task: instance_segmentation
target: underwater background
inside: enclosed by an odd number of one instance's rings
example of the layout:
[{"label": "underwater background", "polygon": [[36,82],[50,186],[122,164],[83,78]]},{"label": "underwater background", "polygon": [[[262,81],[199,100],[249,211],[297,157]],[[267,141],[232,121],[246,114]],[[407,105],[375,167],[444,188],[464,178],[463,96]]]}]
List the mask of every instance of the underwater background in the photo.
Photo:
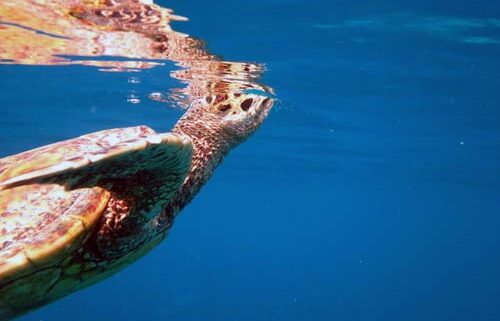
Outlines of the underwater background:
[{"label": "underwater background", "polygon": [[[191,21],[172,23],[175,29],[205,41],[211,52],[231,61],[264,63],[267,69],[260,81],[274,88],[279,101],[258,133],[231,153],[202,191],[177,219],[167,239],[151,253],[113,277],[20,318],[24,321],[55,320],[253,320],[500,320],[500,58],[500,4],[495,1],[322,1],[316,0],[222,1],[155,1]],[[92,66],[34,66],[0,65],[0,157],[98,130],[145,124],[159,131],[168,131],[185,110],[148,98],[152,92],[164,92],[183,85],[168,74],[179,67],[169,63],[137,73],[103,72]]]}]

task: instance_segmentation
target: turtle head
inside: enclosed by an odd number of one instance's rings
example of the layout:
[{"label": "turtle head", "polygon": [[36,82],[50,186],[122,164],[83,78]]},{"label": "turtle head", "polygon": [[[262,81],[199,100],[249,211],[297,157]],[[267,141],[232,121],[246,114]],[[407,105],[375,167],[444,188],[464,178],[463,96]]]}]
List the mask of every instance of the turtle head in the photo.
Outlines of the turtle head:
[{"label": "turtle head", "polygon": [[255,94],[246,94],[234,93],[232,98],[227,99],[220,102],[216,102],[210,107],[216,116],[216,121],[221,126],[224,133],[228,140],[237,144],[250,136],[264,121],[273,105],[273,99],[269,97]]},{"label": "turtle head", "polygon": [[274,103],[274,99],[266,95],[236,92],[234,93],[215,94],[196,101],[191,106],[188,111],[179,122],[176,127],[193,139],[196,145],[196,140],[211,141],[215,138],[231,149],[247,138],[263,123]]}]

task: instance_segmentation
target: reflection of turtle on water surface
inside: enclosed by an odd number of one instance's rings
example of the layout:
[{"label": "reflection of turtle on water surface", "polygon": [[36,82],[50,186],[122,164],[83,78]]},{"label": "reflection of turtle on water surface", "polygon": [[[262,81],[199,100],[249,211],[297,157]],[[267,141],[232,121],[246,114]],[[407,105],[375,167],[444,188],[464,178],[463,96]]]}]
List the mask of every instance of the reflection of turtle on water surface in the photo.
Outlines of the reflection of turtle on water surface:
[{"label": "reflection of turtle on water surface", "polygon": [[[141,16],[153,15],[157,8],[136,0],[111,1],[92,1],[80,2],[97,4],[98,8],[92,6],[71,12],[71,19],[84,22],[85,27],[73,28],[74,35],[91,34],[92,42],[80,37],[79,46],[73,47],[67,39],[53,38],[33,32],[38,21],[24,29],[11,24],[1,30],[10,40],[0,45],[0,58],[12,58],[13,63],[47,64],[52,58],[70,48],[70,54],[89,54],[88,47],[80,45],[98,43],[103,52],[124,50],[122,56],[140,52],[141,46],[148,43],[153,45],[144,49],[144,56],[155,58],[162,57],[176,61],[185,68],[172,75],[188,85],[182,92],[189,97],[189,108],[170,133],[160,134],[145,126],[105,130],[0,159],[0,320],[8,320],[94,283],[118,271],[148,252],[166,236],[175,216],[194,196],[209,178],[226,153],[252,134],[264,120],[273,104],[273,100],[257,92],[270,90],[253,82],[260,71],[259,65],[220,62],[198,47],[192,47],[193,38],[145,26],[143,30],[136,20],[129,17],[130,26],[124,16],[128,12],[140,12]],[[50,20],[52,34],[68,21]],[[122,42],[115,48],[109,39],[126,39],[130,37],[141,41]],[[0,19],[6,11],[13,18],[12,6],[0,7]],[[113,7],[114,2],[119,10],[102,12],[101,4]],[[33,37],[48,37],[48,42],[32,42]],[[122,68],[121,62],[110,61],[107,66]],[[19,41],[29,42],[31,47],[18,46]],[[27,51],[40,53],[30,56],[25,55]],[[105,17],[114,18],[106,25]],[[127,1],[133,10],[126,9]],[[79,1],[64,0],[71,4]],[[104,27],[112,31],[101,32]]]}]

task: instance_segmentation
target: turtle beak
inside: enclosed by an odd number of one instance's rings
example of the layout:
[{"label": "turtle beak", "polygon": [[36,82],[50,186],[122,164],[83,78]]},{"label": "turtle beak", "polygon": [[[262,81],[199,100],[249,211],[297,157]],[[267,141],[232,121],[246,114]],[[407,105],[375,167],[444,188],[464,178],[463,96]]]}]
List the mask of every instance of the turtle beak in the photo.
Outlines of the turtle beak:
[{"label": "turtle beak", "polygon": [[253,126],[252,130],[256,130],[263,122],[267,117],[274,104],[274,99],[269,97],[264,97],[266,98],[261,98],[262,100],[258,102],[258,104],[253,108],[252,108],[248,111],[251,117],[250,118]]}]

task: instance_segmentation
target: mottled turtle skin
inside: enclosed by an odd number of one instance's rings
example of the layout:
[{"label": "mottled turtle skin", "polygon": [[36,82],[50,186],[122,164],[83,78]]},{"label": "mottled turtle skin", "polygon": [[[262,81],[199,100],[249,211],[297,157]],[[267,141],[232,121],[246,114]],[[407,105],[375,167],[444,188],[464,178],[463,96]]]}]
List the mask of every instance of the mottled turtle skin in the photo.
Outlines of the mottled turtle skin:
[{"label": "mottled turtle skin", "polygon": [[146,126],[105,130],[0,159],[0,320],[9,320],[110,276],[145,254],[166,236],[178,212],[190,201],[209,178],[226,153],[251,135],[265,119],[273,104],[273,99],[258,94],[239,92],[211,95],[195,100],[170,133],[158,134]]}]

